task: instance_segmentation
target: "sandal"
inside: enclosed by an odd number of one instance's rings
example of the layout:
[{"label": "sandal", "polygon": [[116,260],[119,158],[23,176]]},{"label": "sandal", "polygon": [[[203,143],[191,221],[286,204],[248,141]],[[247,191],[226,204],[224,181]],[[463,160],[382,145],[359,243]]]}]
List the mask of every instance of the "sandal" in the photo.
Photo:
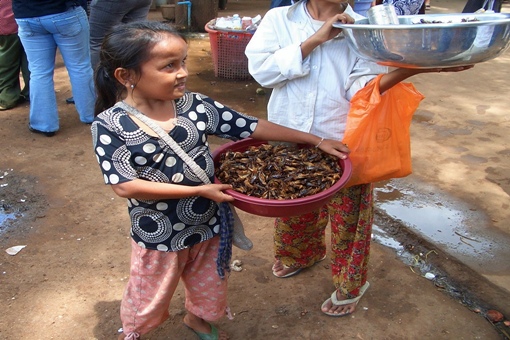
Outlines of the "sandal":
[{"label": "sandal", "polygon": [[219,333],[217,328],[213,325],[209,323],[209,324],[211,328],[211,333],[205,333],[199,332],[190,327],[185,324],[187,328],[188,327],[191,330],[198,336],[200,340],[218,340],[219,338]]},{"label": "sandal", "polygon": [[[301,271],[306,268],[297,268],[295,271],[293,271],[284,275],[277,275],[273,265],[272,269],[273,275],[279,278],[287,278],[296,275],[301,272]],[[326,254],[324,257],[320,259],[312,265],[312,266],[322,261],[326,258]],[[292,268],[285,265],[282,266],[286,269],[290,268]],[[309,267],[305,267],[308,268],[312,267],[311,266]]]},{"label": "sandal", "polygon": [[[332,293],[330,298],[329,298],[322,304],[321,309],[325,307],[328,302],[331,301],[332,305],[337,306],[341,306],[350,304],[354,303],[357,305],[359,301],[365,292],[369,287],[369,283],[367,280],[366,282],[360,289],[359,294],[357,297],[350,299],[342,300],[338,300],[336,294],[336,290]],[[322,312],[327,315],[336,317],[348,315],[352,313],[342,313],[344,314],[326,312]]]}]

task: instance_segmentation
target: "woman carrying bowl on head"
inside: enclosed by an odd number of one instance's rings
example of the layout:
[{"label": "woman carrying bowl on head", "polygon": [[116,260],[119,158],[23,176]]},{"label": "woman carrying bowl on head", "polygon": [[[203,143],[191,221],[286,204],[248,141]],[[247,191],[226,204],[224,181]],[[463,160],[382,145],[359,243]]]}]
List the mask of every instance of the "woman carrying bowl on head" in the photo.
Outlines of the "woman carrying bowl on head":
[{"label": "woman carrying bowl on head", "polygon": [[[301,0],[292,5],[271,9],[266,14],[246,48],[250,73],[260,85],[273,89],[268,105],[268,119],[275,123],[330,139],[342,140],[351,97],[379,74],[384,74],[380,83],[381,93],[413,75],[426,72],[461,71],[473,66],[438,69],[395,69],[389,73],[388,68],[359,58],[349,47],[338,28],[333,27],[333,22],[354,23],[355,19],[363,19],[343,0]],[[359,300],[368,287],[367,274],[373,215],[373,184],[367,183],[342,189],[321,209],[303,215],[276,219],[274,235],[275,261],[272,269],[275,277],[284,278],[292,276],[326,258],[325,230],[327,225],[331,221],[331,266],[335,292],[322,303],[321,311],[330,316],[343,316],[353,313]]]}]

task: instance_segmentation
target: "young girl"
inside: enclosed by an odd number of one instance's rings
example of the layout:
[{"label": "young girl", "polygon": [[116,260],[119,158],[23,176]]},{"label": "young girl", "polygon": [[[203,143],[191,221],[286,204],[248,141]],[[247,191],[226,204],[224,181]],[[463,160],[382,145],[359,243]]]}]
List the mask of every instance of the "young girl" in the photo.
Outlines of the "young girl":
[{"label": "young girl", "polygon": [[[384,74],[380,82],[381,94],[409,77],[423,72],[460,71],[471,68],[471,66],[440,69],[395,69],[388,73],[388,68],[359,58],[349,46],[340,29],[333,27],[336,22],[351,23],[363,17],[355,13],[345,0],[299,0],[291,6],[274,8],[267,12],[247,46],[246,51],[250,73],[260,85],[273,89],[268,105],[268,119],[278,124],[313,133],[326,138],[342,140],[351,97],[379,74]],[[285,278],[298,274],[302,269],[311,266],[326,257],[325,231],[327,224],[331,221],[331,268],[335,290],[322,304],[321,311],[330,316],[343,316],[353,313],[359,300],[368,287],[367,274],[373,215],[373,185],[368,183],[341,189],[323,208],[307,214],[285,218],[278,218],[275,222],[275,261],[272,269],[275,276]]]},{"label": "young girl", "polygon": [[228,339],[227,335],[208,322],[217,320],[227,313],[227,280],[218,275],[216,261],[220,244],[220,219],[217,202],[233,201],[232,197],[224,193],[231,186],[222,184],[203,184],[177,155],[147,126],[133,116],[133,112],[139,111],[162,127],[207,174],[212,183],[214,174],[213,163],[207,140],[209,134],[235,139],[250,137],[263,140],[275,140],[309,144],[338,157],[345,158],[349,151],[342,142],[322,139],[312,134],[294,130],[239,113],[201,94],[186,91],[187,70],[186,66],[187,44],[184,38],[167,25],[157,22],[135,22],[118,26],[105,37],[95,78],[98,95],[95,112],[97,116],[92,126],[94,148],[105,180],[118,196],[127,198],[131,225],[132,246],[130,278],[121,304],[123,331],[119,339],[136,339],[154,329],[169,317],[168,308],[180,278],[184,282],[186,315],[182,321],[202,339]]}]

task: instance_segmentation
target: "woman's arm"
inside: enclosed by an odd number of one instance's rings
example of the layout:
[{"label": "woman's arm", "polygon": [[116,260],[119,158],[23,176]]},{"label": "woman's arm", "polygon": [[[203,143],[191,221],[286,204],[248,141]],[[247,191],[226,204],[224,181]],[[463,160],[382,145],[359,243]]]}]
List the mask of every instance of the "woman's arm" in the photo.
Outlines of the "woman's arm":
[{"label": "woman's arm", "polygon": [[428,73],[451,72],[458,72],[473,68],[475,65],[469,65],[467,66],[463,66],[444,68],[417,69],[403,68],[399,68],[392,71],[386,74],[381,78],[380,85],[380,92],[381,94],[391,88],[398,83],[412,76],[423,73]]}]

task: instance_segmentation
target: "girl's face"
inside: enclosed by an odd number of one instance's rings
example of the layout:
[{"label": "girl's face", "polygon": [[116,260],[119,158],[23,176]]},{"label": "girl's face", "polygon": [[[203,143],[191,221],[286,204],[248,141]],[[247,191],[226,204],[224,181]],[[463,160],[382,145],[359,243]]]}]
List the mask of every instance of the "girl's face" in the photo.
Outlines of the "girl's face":
[{"label": "girl's face", "polygon": [[133,95],[142,99],[149,100],[159,100],[163,101],[172,100],[182,97],[185,92],[185,85],[188,74],[187,68],[185,62],[186,60],[188,47],[185,41],[179,37],[169,34],[165,34],[163,39],[154,46],[150,54],[150,58],[141,67],[141,72],[134,91]]}]

